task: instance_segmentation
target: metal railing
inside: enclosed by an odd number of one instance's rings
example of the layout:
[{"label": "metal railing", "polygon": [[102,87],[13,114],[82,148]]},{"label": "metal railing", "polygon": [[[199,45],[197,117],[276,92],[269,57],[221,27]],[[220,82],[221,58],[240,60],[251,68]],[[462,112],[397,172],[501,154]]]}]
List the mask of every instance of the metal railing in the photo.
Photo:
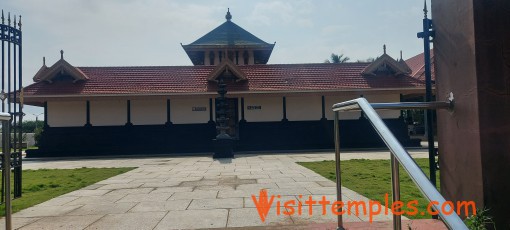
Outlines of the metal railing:
[{"label": "metal railing", "polygon": [[10,130],[11,115],[8,113],[0,113],[0,120],[2,124],[2,160],[3,158],[2,167],[3,172],[2,174],[4,177],[5,185],[4,189],[5,189],[4,195],[5,207],[5,229],[8,230],[12,229],[12,219],[11,215],[12,211],[11,198],[11,182],[10,184],[11,178],[11,159]]},{"label": "metal railing", "polygon": [[[446,202],[444,198],[435,187],[396,138],[376,112],[375,109],[446,109],[453,107],[453,101],[445,102],[412,102],[390,103],[375,103],[371,104],[364,98],[360,98],[335,104],[331,108],[335,113],[334,127],[337,192],[337,200],[341,201],[340,139],[339,132],[339,112],[344,111],[348,111],[359,110],[363,111],[366,117],[370,122],[391,152],[392,192],[393,202],[400,200],[399,162],[405,170],[424,196],[432,205],[435,210],[442,210],[452,214],[446,215],[442,212],[438,212],[441,218],[449,229],[468,229],[460,217],[454,212],[453,207],[447,205],[443,207]],[[394,229],[401,229],[401,216],[393,214],[393,223]],[[343,229],[342,215],[338,215],[338,229]]]}]

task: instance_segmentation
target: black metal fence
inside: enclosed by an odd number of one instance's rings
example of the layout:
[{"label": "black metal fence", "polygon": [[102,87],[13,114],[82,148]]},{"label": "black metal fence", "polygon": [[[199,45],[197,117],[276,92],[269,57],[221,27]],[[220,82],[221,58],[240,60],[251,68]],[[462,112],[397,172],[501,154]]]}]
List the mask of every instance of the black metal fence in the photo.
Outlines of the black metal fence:
[{"label": "black metal fence", "polygon": [[[0,94],[1,104],[1,112],[6,113],[10,115],[10,122],[6,124],[2,125],[2,137],[3,141],[2,148],[0,169],[2,170],[1,197],[1,203],[7,202],[5,197],[10,197],[10,191],[8,181],[10,176],[5,176],[13,171],[13,194],[14,198],[21,197],[22,189],[22,154],[23,148],[22,144],[23,138],[22,131],[23,105],[22,68],[22,47],[21,16],[17,17],[9,13],[5,15],[2,9],[0,28],[1,51],[1,90]],[[8,159],[4,159],[9,155]]]}]

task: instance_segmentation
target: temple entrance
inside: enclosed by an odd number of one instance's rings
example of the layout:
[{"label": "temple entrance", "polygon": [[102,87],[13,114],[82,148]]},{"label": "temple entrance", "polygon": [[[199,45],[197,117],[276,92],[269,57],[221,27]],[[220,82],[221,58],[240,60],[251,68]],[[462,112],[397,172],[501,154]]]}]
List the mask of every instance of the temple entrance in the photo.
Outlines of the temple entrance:
[{"label": "temple entrance", "polygon": [[[226,123],[228,128],[226,131],[227,134],[236,140],[239,136],[239,128],[238,107],[238,98],[226,98],[226,118],[228,119]],[[216,108],[219,106],[216,103]],[[218,114],[215,116],[218,117]],[[217,109],[216,113],[218,112]]]}]

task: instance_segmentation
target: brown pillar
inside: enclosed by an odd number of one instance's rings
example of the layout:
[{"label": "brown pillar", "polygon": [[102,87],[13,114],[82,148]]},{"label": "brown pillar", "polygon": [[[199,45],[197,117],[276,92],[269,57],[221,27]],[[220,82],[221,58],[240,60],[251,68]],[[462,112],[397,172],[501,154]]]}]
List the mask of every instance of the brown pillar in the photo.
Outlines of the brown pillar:
[{"label": "brown pillar", "polygon": [[455,99],[455,108],[453,112],[445,111],[438,111],[438,133],[441,174],[441,191],[447,200],[474,200],[479,208],[486,207],[490,209],[490,214],[494,217],[499,229],[507,229],[510,225],[510,210],[508,206],[510,200],[510,52],[510,0],[432,0],[432,17],[436,33],[434,41],[435,74],[439,100],[444,100],[448,92],[453,92]]}]

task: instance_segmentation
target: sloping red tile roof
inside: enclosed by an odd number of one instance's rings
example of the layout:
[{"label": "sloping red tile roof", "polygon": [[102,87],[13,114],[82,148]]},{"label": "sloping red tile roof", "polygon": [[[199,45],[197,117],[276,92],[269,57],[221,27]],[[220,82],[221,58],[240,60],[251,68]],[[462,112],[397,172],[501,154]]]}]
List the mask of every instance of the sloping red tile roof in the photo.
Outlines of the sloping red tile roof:
[{"label": "sloping red tile roof", "polygon": [[[413,72],[409,75],[412,77],[416,79],[418,79],[422,81],[425,81],[425,77],[424,58],[424,52],[406,60],[407,65],[409,66],[412,71]],[[433,49],[430,50],[431,68],[431,76],[433,82],[435,80],[434,65],[434,54]]]},{"label": "sloping red tile roof", "polygon": [[[86,95],[111,95],[134,94],[186,94],[210,92],[215,92],[215,84],[210,83],[206,80],[208,75],[216,66],[151,66],[149,67],[76,67],[88,76],[89,80],[74,82],[70,81],[38,82],[26,87],[24,91],[24,96]],[[423,82],[408,76],[397,77],[393,76],[362,76],[361,72],[370,63],[355,63],[321,64],[280,64],[239,66],[240,70],[244,72],[249,80],[241,87],[226,88],[231,92],[239,91],[260,92],[305,91],[364,89],[415,88],[424,86]]]}]

